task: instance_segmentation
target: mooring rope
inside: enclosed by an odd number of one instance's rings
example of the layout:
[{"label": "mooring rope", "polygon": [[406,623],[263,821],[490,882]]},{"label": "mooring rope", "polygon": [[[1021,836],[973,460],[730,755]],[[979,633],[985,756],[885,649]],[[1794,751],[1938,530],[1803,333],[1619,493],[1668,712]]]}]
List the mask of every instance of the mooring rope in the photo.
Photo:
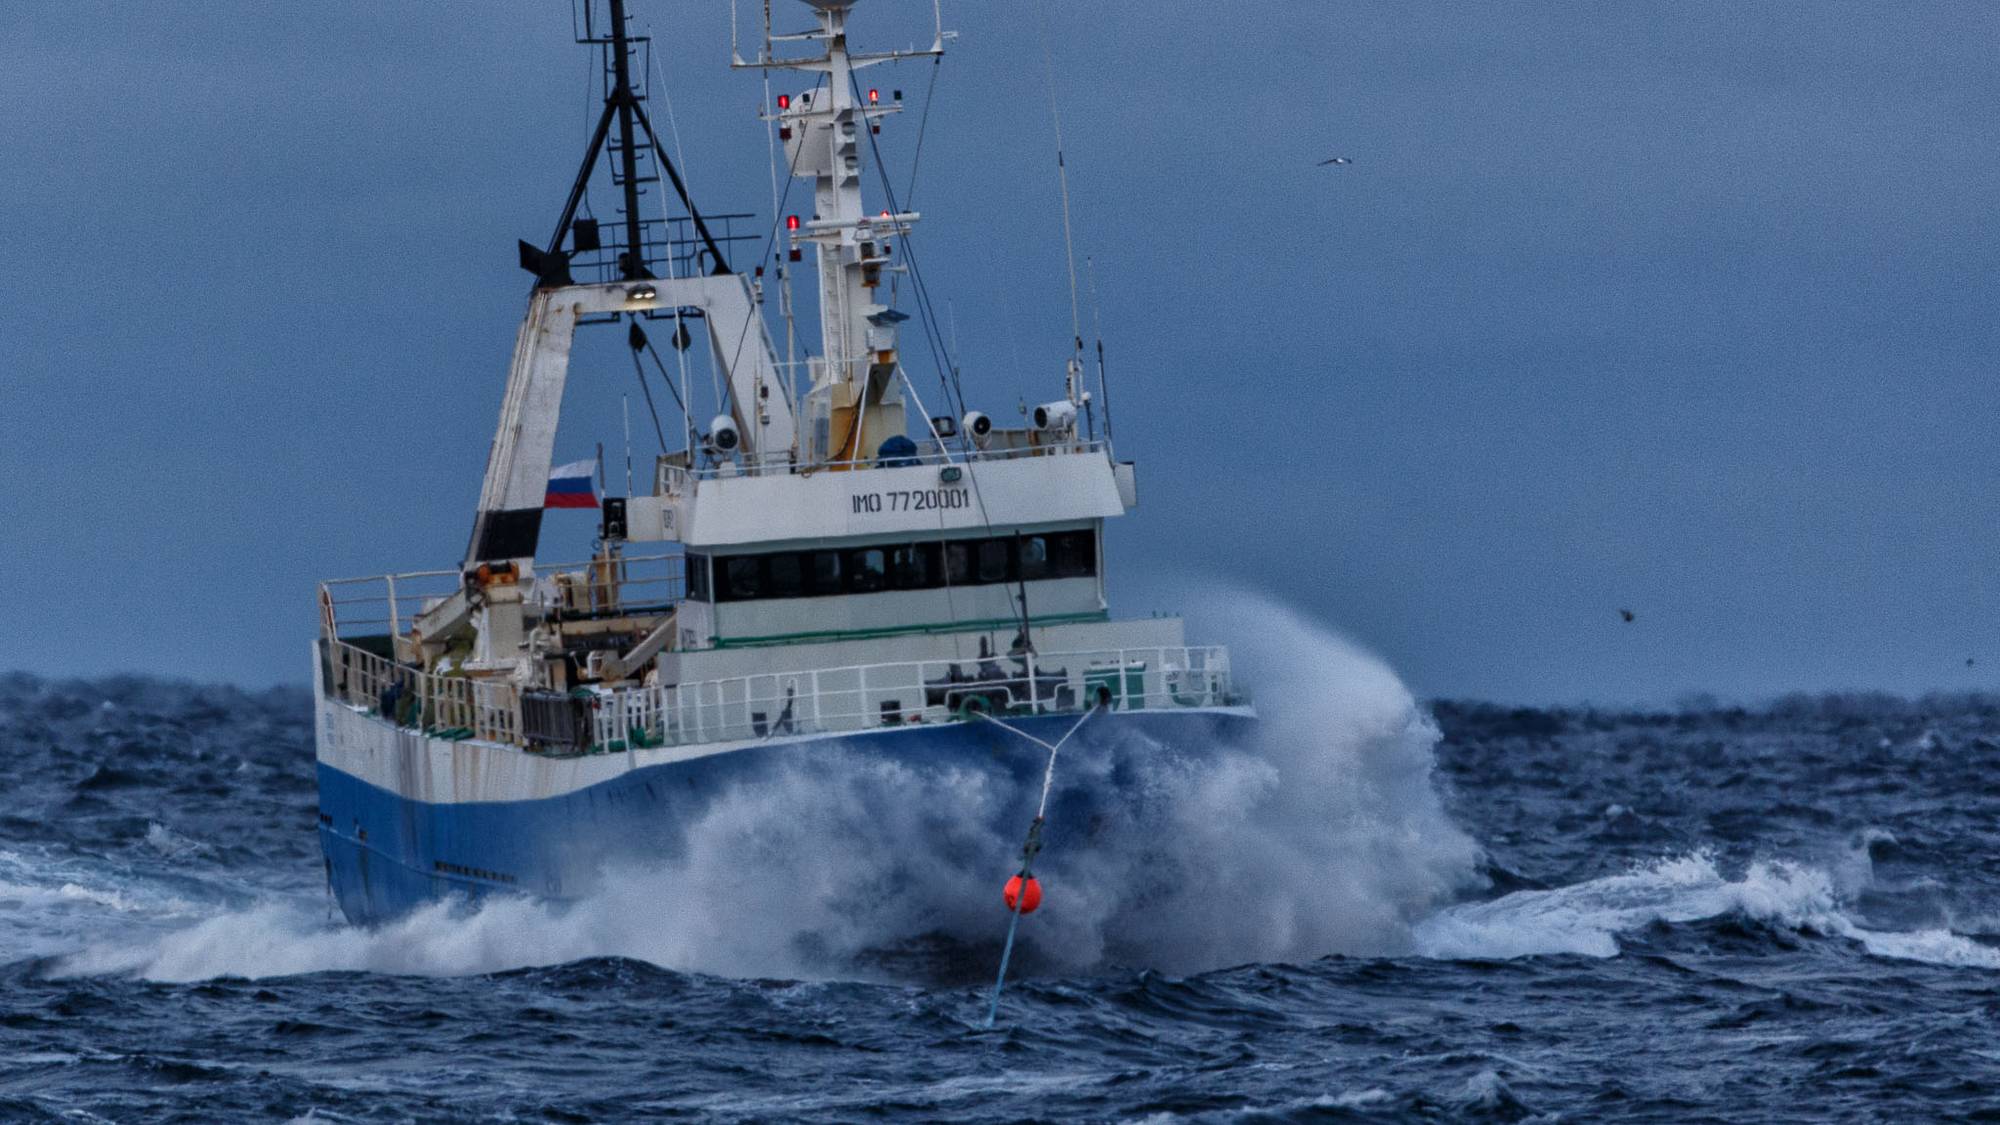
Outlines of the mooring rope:
[{"label": "mooring rope", "polygon": [[979,711],[979,717],[1047,749],[1049,754],[1037,813],[1030,826],[1022,852],[1022,863],[1016,877],[1020,884],[1015,894],[1001,960],[984,1027],[989,1029],[994,1026],[1020,918],[1027,902],[1033,859],[1042,848],[1041,835],[1045,822],[1047,803],[1051,792],[1056,758],[1061,748],[1102,707],[1091,707],[1054,745]]}]

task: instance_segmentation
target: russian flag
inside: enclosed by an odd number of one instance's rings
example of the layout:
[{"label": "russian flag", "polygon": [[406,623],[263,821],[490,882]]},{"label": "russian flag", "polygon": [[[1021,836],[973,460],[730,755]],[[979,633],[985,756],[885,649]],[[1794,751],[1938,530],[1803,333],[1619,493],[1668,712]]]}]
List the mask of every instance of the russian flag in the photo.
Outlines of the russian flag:
[{"label": "russian flag", "polygon": [[557,467],[551,470],[545,497],[544,509],[563,508],[598,508],[598,503],[592,484],[595,460],[582,460]]}]

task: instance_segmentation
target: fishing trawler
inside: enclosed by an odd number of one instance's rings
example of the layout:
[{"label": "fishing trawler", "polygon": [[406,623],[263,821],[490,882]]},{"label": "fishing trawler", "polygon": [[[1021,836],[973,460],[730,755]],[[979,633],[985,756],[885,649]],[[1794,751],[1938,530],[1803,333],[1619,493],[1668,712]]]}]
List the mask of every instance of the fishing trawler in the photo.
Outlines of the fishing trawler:
[{"label": "fishing trawler", "polygon": [[[851,53],[846,30],[854,0],[807,0],[817,27],[779,35],[766,12],[762,48],[733,67],[807,76],[792,93],[767,96],[762,116],[783,174],[812,186],[810,204],[747,235],[748,216],[700,212],[650,120],[624,0],[586,0],[578,41],[604,53],[602,113],[551,239],[519,250],[533,278],[465,557],[451,568],[320,583],[315,665],[319,825],[329,884],[348,920],[370,924],[451,895],[581,896],[606,861],[674,847],[675,831],[727,789],[827,754],[1002,771],[1021,782],[1024,808],[1003,810],[1010,834],[1027,820],[1049,745],[1072,733],[1083,746],[1136,737],[1161,747],[1206,745],[1255,720],[1219,647],[1187,645],[1180,618],[1113,619],[1108,612],[1102,526],[1137,505],[1136,466],[1113,455],[1101,381],[1090,391],[1079,332],[1057,396],[1007,427],[972,406],[946,351],[911,243],[920,216],[897,201],[876,138],[903,98],[862,84],[867,67],[943,54],[942,20],[928,49]],[[557,464],[559,419],[575,336],[593,329],[622,334],[643,389],[662,385],[681,406],[679,441],[658,426],[661,450],[639,486],[611,496],[601,456]],[[537,556],[546,511],[589,508],[599,521],[587,559],[556,565]],[[926,411],[899,339],[913,321],[935,356],[940,411]],[[790,286],[809,255],[817,292],[817,350],[801,346]],[[608,222],[588,215],[588,192],[604,164],[620,206]],[[642,214],[646,185],[672,189],[680,209]],[[714,390],[710,415],[687,365],[706,362]]]}]

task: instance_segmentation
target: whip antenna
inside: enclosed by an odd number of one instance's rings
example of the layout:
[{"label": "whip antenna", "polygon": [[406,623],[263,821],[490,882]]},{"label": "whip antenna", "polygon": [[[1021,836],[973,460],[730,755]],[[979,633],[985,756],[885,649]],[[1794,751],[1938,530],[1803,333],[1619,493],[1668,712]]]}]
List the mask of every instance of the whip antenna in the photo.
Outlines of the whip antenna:
[{"label": "whip antenna", "polygon": [[1087,257],[1086,263],[1093,304],[1093,328],[1099,380],[1099,395],[1104,415],[1106,443],[1112,441],[1112,421],[1108,395],[1108,384],[1101,324],[1101,304],[1099,300],[1093,258]]},{"label": "whip antenna", "polygon": [[1059,109],[1056,94],[1047,5],[1045,1],[1041,6],[1041,35],[1044,51],[1045,71],[1054,128],[1072,322],[1073,352],[1067,364],[1066,388],[1068,400],[1074,405],[1079,402],[1083,349],[1081,334],[1077,275],[1073,242],[1070,202]]}]

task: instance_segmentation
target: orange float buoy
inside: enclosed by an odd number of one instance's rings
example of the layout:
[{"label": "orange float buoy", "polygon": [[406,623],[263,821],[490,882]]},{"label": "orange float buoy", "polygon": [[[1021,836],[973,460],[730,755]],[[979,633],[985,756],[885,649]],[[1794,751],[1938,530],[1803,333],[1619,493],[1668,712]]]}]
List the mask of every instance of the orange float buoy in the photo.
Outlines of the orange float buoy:
[{"label": "orange float buoy", "polygon": [[1006,906],[1011,910],[1015,909],[1017,900],[1020,900],[1019,913],[1026,914],[1034,912],[1042,901],[1042,891],[1038,880],[1031,876],[1026,879],[1025,894],[1022,889],[1023,879],[1019,874],[1009,879],[1004,889],[1003,898]]}]

